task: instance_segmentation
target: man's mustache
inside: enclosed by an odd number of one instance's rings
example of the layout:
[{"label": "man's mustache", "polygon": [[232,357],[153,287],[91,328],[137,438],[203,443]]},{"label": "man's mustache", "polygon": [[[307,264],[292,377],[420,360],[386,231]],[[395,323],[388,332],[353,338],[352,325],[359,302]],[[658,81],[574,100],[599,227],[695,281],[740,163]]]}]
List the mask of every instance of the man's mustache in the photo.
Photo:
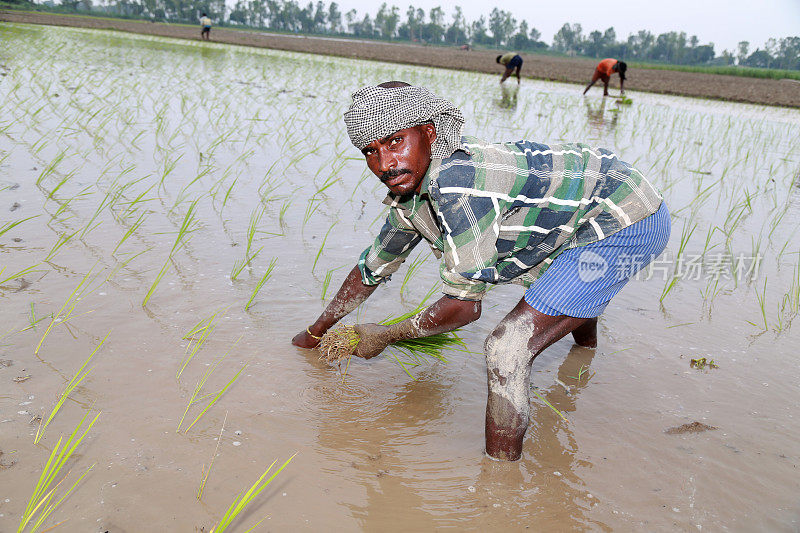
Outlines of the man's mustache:
[{"label": "man's mustache", "polygon": [[408,169],[391,169],[383,173],[378,177],[383,183],[392,178],[399,176],[403,174],[409,174],[412,172]]}]

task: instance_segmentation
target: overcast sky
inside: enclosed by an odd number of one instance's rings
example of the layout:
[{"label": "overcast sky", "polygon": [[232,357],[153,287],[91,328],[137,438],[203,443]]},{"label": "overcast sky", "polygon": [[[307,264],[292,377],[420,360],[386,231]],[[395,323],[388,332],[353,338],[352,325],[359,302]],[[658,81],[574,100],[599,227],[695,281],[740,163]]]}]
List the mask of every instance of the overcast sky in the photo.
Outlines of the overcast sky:
[{"label": "overcast sky", "polygon": [[[630,33],[644,29],[656,34],[672,31],[685,31],[689,36],[697,35],[702,45],[713,41],[718,56],[724,49],[734,50],[739,41],[745,40],[751,43],[750,51],[762,46],[767,39],[800,35],[800,0],[572,0],[568,2],[544,2],[540,0],[464,0],[448,1],[426,0],[387,0],[387,5],[400,7],[402,21],[409,4],[424,8],[427,14],[430,8],[439,5],[445,9],[447,23],[451,23],[452,5],[460,5],[467,20],[471,22],[483,15],[487,17],[494,7],[512,12],[518,22],[523,19],[541,32],[544,41],[551,45],[553,36],[564,23],[581,23],[585,35],[596,29],[602,31],[611,26],[615,28],[618,40],[626,39]],[[367,5],[361,0],[336,0],[343,13],[355,8],[362,16],[368,12],[373,17],[383,0],[375,0]],[[300,0],[301,6],[307,2]]]}]

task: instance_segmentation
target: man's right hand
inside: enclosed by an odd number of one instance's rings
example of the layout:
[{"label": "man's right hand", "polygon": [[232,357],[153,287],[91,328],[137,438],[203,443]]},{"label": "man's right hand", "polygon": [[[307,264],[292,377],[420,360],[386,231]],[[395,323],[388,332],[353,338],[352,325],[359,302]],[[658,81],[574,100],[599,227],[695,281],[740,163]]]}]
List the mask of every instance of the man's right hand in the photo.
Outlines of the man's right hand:
[{"label": "man's right hand", "polygon": [[363,284],[360,270],[357,264],[350,272],[340,288],[323,313],[309,327],[311,331],[305,330],[292,337],[292,345],[303,348],[316,348],[319,344],[319,338],[343,317],[363,303],[379,285],[367,285]]},{"label": "man's right hand", "polygon": [[292,344],[298,347],[309,349],[314,348],[319,344],[320,340],[309,334],[307,330],[304,330],[293,337]]}]

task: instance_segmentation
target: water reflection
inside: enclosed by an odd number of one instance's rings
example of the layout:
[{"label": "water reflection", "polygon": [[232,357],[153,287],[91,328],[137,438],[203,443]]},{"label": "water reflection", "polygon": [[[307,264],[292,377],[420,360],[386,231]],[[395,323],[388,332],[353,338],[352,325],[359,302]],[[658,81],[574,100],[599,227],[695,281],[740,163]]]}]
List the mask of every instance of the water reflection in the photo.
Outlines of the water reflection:
[{"label": "water reflection", "polygon": [[500,108],[509,109],[516,109],[520,84],[509,83],[509,84],[500,84],[501,97],[497,104]]},{"label": "water reflection", "polygon": [[590,128],[598,135],[602,133],[607,129],[612,132],[616,127],[622,110],[617,104],[608,110],[608,116],[606,113],[606,104],[610,98],[601,98],[598,107],[592,104],[595,99],[584,98],[584,102],[586,107],[587,121]]},{"label": "water reflection", "polygon": [[[593,467],[591,463],[578,457],[578,446],[571,426],[543,401],[532,394],[531,423],[525,441],[522,459],[517,463],[507,463],[484,459],[476,485],[477,491],[486,495],[485,508],[490,509],[514,508],[522,512],[520,519],[536,518],[539,530],[549,524],[564,530],[588,528],[610,530],[608,526],[587,516],[587,512],[594,503],[576,470]],[[575,411],[578,396],[591,380],[589,367],[596,351],[574,345],[560,366],[557,375],[558,381],[548,389],[533,389],[544,399],[564,414]]]},{"label": "water reflection", "polygon": [[[346,497],[341,503],[347,506],[362,530],[384,530],[405,522],[423,530],[468,523],[478,527],[496,527],[499,523],[518,529],[534,520],[537,524],[569,529],[607,529],[607,525],[587,516],[596,499],[591,498],[579,474],[593,465],[580,456],[573,429],[543,401],[533,396],[530,427],[521,461],[514,463],[496,462],[483,455],[483,431],[472,417],[477,410],[462,410],[456,384],[433,370],[417,376],[419,380],[394,383],[381,378],[387,369],[377,365],[369,369],[361,366],[358,378],[348,378],[343,382],[332,376],[323,384],[319,382],[321,368],[308,369],[318,382],[303,401],[316,412],[316,447],[326,457],[321,474],[332,475],[341,480],[343,494],[363,494],[355,498]],[[578,396],[591,380],[589,368],[595,352],[574,345],[557,371],[558,382],[547,389],[536,389],[537,393],[565,414],[575,411]]]},{"label": "water reflection", "polygon": [[441,503],[440,495],[431,499],[429,491],[452,493],[451,483],[463,485],[463,477],[451,475],[437,458],[451,436],[441,430],[445,423],[439,421],[448,418],[452,410],[447,399],[453,396],[452,385],[433,371],[430,375],[417,375],[417,381],[407,381],[399,385],[382,382],[374,376],[363,376],[340,383],[337,391],[328,390],[335,398],[321,398],[317,404],[321,414],[317,439],[320,449],[330,456],[338,469],[336,474],[360,485],[367,496],[346,503],[363,530],[382,530],[413,516],[414,528],[433,529],[436,525],[437,513],[428,504],[435,506]]}]

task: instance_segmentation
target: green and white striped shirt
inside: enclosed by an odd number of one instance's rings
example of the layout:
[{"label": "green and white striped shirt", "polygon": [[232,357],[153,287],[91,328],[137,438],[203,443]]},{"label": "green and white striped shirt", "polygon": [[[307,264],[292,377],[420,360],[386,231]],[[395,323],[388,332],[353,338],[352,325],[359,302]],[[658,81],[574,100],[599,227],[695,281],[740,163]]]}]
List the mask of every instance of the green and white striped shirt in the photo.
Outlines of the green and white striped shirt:
[{"label": "green and white striped shirt", "polygon": [[577,143],[550,146],[526,141],[490,144],[471,137],[463,137],[465,150],[458,150],[446,159],[433,159],[418,194],[403,198],[390,193],[384,201],[390,208],[386,221],[373,244],[362,253],[359,262],[363,282],[368,285],[379,284],[395,272],[417,243],[424,238],[441,261],[440,270],[444,294],[460,299],[479,300],[485,293],[487,283],[519,283],[526,287],[539,277],[563,250],[596,242],[654,213],[661,204],[661,196],[642,174],[608,150]]}]

